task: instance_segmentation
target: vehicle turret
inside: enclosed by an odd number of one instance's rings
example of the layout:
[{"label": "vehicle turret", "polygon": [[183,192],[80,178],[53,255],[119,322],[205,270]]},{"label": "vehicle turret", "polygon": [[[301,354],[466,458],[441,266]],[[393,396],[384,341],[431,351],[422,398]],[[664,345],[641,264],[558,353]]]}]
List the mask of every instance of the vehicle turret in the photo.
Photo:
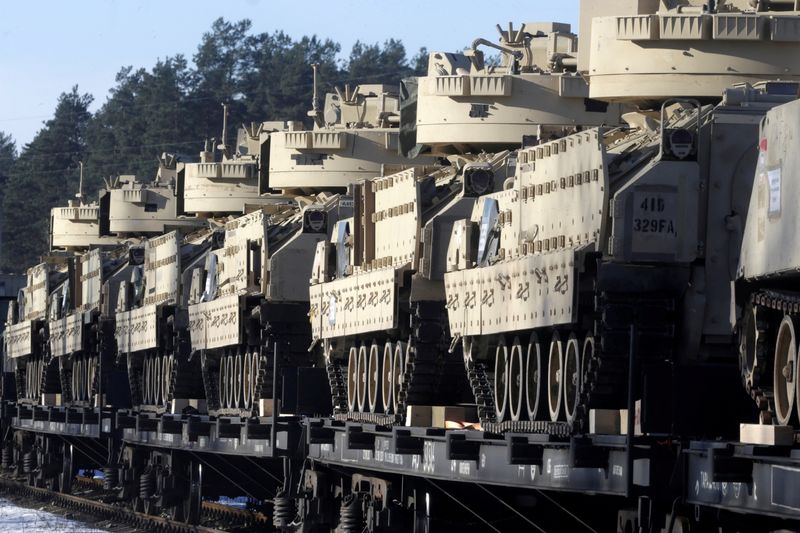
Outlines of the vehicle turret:
[{"label": "vehicle turret", "polygon": [[247,124],[239,128],[235,145],[230,145],[224,140],[215,148],[207,141],[198,161],[186,163],[178,175],[182,189],[182,209],[184,213],[201,217],[208,217],[217,214],[244,214],[249,205],[268,203],[274,200],[265,194],[270,192],[267,181],[267,164],[269,160],[269,140],[270,136],[289,127],[285,122],[276,121]]},{"label": "vehicle turret", "polygon": [[126,240],[167,232],[179,228],[203,226],[205,222],[196,218],[184,216],[181,178],[184,171],[184,164],[177,155],[164,153],[158,159],[158,169],[154,180],[145,180],[133,175],[122,175],[110,180],[106,180],[97,200],[92,202],[83,191],[83,165],[81,165],[81,185],[74,200],[69,200],[66,207],[56,207],[51,210],[50,225],[50,250],[66,250],[80,252],[89,248],[114,246]]},{"label": "vehicle turret", "polygon": [[[529,144],[565,135],[580,127],[619,124],[620,106],[589,100],[589,83],[577,72],[578,38],[567,23],[526,23],[516,30],[511,24],[505,29],[498,25],[499,43],[494,43],[484,38],[476,39],[464,53],[430,53],[427,75],[416,80],[406,80],[403,108],[403,150],[412,150],[416,144],[428,146],[435,153],[462,153],[481,149],[496,151],[519,146],[524,136]],[[487,52],[499,53],[499,61],[495,62]]]},{"label": "vehicle turret", "polygon": [[737,83],[754,83],[766,80],[800,80],[800,57],[797,53],[797,44],[800,40],[800,20],[795,1],[781,1],[720,0],[716,2],[694,0],[581,0],[581,43],[577,69],[590,80],[589,96],[594,99],[632,103],[647,107],[652,103],[677,95],[718,102],[725,89]]},{"label": "vehicle turret", "polygon": [[313,128],[307,129],[298,123],[291,123],[286,131],[279,131],[269,135],[269,166],[267,180],[269,188],[281,190],[322,191],[345,191],[348,185],[362,179],[389,174],[409,168],[413,165],[433,165],[435,160],[427,156],[417,158],[412,161],[399,153],[400,97],[396,88],[386,85],[372,84],[338,89],[326,95],[323,110],[315,108],[309,113],[314,120]]}]

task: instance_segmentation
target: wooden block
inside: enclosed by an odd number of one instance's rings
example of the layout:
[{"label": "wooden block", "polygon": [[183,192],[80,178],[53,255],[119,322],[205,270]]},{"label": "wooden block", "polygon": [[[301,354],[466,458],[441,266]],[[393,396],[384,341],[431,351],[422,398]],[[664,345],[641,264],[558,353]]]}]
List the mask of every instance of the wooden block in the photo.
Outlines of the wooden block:
[{"label": "wooden block", "polygon": [[431,427],[445,428],[447,421],[454,421],[461,422],[465,421],[465,413],[463,407],[451,406],[433,406],[431,409]]},{"label": "wooden block", "polygon": [[482,431],[482,428],[480,422],[465,422],[449,421],[445,421],[445,429],[469,429],[473,430]]},{"label": "wooden block", "polygon": [[[641,400],[637,400],[635,404],[634,421],[634,436],[642,436],[643,434],[641,426]],[[627,435],[628,427],[627,423],[628,421],[628,409],[619,409],[620,421],[620,435]]]},{"label": "wooden block", "polygon": [[183,409],[189,405],[189,399],[173,399],[170,405],[170,409],[169,414],[182,414]]},{"label": "wooden block", "polygon": [[620,419],[622,411],[614,409],[590,409],[589,418],[589,434],[619,434],[621,431]]},{"label": "wooden block", "polygon": [[258,411],[260,417],[269,417],[273,415],[273,399],[260,399],[258,402]]},{"label": "wooden block", "polygon": [[41,405],[46,406],[61,406],[62,404],[61,398],[61,394],[51,394],[53,393],[47,394],[43,393],[41,400]]},{"label": "wooden block", "polygon": [[456,422],[461,424],[468,423],[472,423],[477,421],[475,410],[476,409],[462,406],[434,406],[430,408],[432,412],[431,419],[431,427],[446,428],[448,422]]},{"label": "wooden block", "polygon": [[790,446],[794,444],[794,429],[789,426],[785,426],[754,424],[741,423],[740,426],[740,442],[748,444],[784,446]]},{"label": "wooden block", "polygon": [[189,399],[189,405],[201,413],[207,413],[207,405],[205,399]]},{"label": "wooden block", "polygon": [[432,406],[409,405],[407,407],[406,426],[423,427],[430,427],[432,423]]}]

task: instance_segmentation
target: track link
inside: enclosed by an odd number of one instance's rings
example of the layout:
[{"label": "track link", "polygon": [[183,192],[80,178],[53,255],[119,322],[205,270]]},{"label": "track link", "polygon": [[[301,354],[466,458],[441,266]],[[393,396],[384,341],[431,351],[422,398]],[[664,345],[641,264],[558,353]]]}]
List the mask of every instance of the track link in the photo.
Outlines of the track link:
[{"label": "track link", "polygon": [[326,363],[326,368],[332,399],[334,414],[347,414],[348,410],[347,391],[345,369],[339,360],[332,357]]},{"label": "track link", "polygon": [[640,294],[603,292],[597,296],[595,307],[594,334],[596,341],[594,358],[584,363],[583,386],[573,430],[584,431],[588,429],[588,416],[590,409],[618,408],[626,403],[627,387],[620,385],[627,384],[630,342],[630,327],[634,325],[637,336],[637,357],[641,359],[669,359],[673,356],[675,333],[675,299],[658,294]]},{"label": "track link", "polygon": [[772,376],[774,339],[776,334],[776,324],[780,322],[782,315],[800,316],[800,293],[767,289],[755,292],[751,295],[747,312],[753,312],[754,325],[757,335],[749,349],[753,351],[752,360],[748,365],[745,352],[748,348],[744,337],[748,332],[740,330],[740,364],[743,386],[755,403],[760,412],[759,418],[762,423],[770,424],[775,416],[774,394]]},{"label": "track link", "polygon": [[411,332],[404,370],[404,375],[400,390],[399,403],[395,411],[404,416],[408,405],[419,405],[448,404],[462,399],[464,372],[460,354],[456,353],[448,358],[448,346],[449,332],[446,311],[441,302],[424,302],[413,302],[410,311],[410,328]]},{"label": "track link", "polygon": [[482,424],[497,424],[497,419],[493,391],[493,387],[487,371],[487,367],[486,362],[471,360],[465,362],[468,377],[477,409],[478,418]]}]

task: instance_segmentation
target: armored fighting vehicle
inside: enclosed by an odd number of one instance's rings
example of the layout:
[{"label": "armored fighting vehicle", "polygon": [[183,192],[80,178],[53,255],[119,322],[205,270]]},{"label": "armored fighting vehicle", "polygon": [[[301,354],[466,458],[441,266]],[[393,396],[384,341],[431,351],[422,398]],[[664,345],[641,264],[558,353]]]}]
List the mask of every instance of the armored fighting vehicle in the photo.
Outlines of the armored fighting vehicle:
[{"label": "armored fighting vehicle", "polygon": [[173,187],[181,220],[187,225],[172,232],[168,228],[143,242],[143,261],[123,283],[114,301],[116,353],[118,362],[127,368],[132,407],[137,411],[166,412],[179,412],[193,401],[205,399],[200,358],[192,358],[187,309],[192,278],[203,269],[209,252],[222,246],[224,237],[223,225],[230,219],[261,207],[285,203],[291,199],[281,195],[265,195],[261,147],[273,132],[288,127],[282,122],[268,122],[239,128],[235,147],[226,142],[227,110],[225,106],[221,143],[217,146],[205,146],[197,162],[187,162],[175,170]]},{"label": "armored fighting vehicle", "polygon": [[[277,365],[282,368],[283,380],[294,380],[289,388],[312,398],[320,388],[310,367],[307,288],[317,241],[330,239],[330,230],[340,218],[352,216],[352,198],[341,194],[365,172],[380,175],[383,171],[413,168],[411,160],[397,155],[398,92],[385,86],[367,85],[327,95],[323,111],[316,108],[316,99],[310,115],[314,120],[314,128],[306,131],[296,122],[276,131],[267,123],[241,130],[235,158],[215,164],[202,154],[200,163],[185,165],[184,210],[199,216],[237,210],[245,216],[219,221],[214,237],[215,244],[191,260],[190,267],[168,262],[167,257],[177,257],[178,235],[152,243],[155,262],[150,275],[145,257],[144,285],[165,286],[154,293],[168,298],[159,303],[173,307],[168,336],[185,335],[183,340],[166,343],[152,332],[146,343],[135,350],[152,352],[129,367],[133,390],[141,390],[142,405],[157,404],[175,410],[184,404],[173,400],[203,398],[209,414],[238,416],[271,415]],[[193,396],[176,396],[167,392],[171,379],[185,380]],[[180,360],[191,361],[193,371],[176,370],[174,349],[186,343]],[[304,406],[317,414],[329,411],[327,396]],[[230,181],[219,176],[235,176],[248,182],[232,188]],[[128,334],[120,330],[117,343],[131,349],[122,336]],[[284,408],[298,411],[297,402],[285,402]],[[432,158],[422,158],[414,164],[434,163]],[[158,247],[167,247],[172,251],[154,252]],[[163,276],[154,272],[160,268],[167,269]],[[195,246],[209,235],[193,240]],[[199,178],[209,182],[194,185]]]},{"label": "armored fighting vehicle", "polygon": [[799,426],[796,405],[798,401],[797,318],[800,308],[796,288],[798,263],[795,252],[797,223],[791,199],[796,198],[797,188],[794,177],[798,169],[796,132],[800,102],[794,102],[771,109],[761,123],[754,177],[747,216],[744,220],[744,235],[737,273],[736,299],[741,315],[739,337],[741,378],[744,386],[758,406],[761,423]]},{"label": "armored fighting vehicle", "polygon": [[[19,274],[0,274],[0,316],[8,316],[8,308],[17,300],[19,292],[27,284],[27,276]],[[16,398],[16,393],[14,385],[15,375],[15,362],[6,357],[3,351],[2,364],[2,381],[0,381],[0,399],[5,400],[14,401]],[[3,330],[5,330],[6,321],[2,325]]]},{"label": "armored fighting vehicle", "polygon": [[[534,144],[591,126],[619,123],[619,106],[590,101],[587,83],[575,73],[577,38],[566,24],[525,24],[519,29],[500,29],[499,45],[480,38],[464,54],[431,53],[426,77],[404,81],[404,99],[401,103],[401,150],[411,154],[424,146],[447,163],[433,173],[410,170],[365,180],[354,187],[354,218],[339,221],[331,241],[318,244],[311,284],[311,321],[314,338],[325,356],[335,411],[346,417],[395,422],[403,418],[409,405],[448,404],[462,400],[465,380],[459,356],[448,355],[449,339],[446,319],[443,275],[446,269],[445,256],[453,222],[469,214],[478,196],[503,189],[514,172],[517,149],[525,142]],[[485,47],[501,53],[500,63],[490,66],[483,51]]]},{"label": "armored fighting vehicle", "polygon": [[[734,321],[732,288],[757,156],[757,125],[769,108],[797,97],[797,39],[790,38],[798,13],[784,11],[785,3],[760,3],[758,12],[747,2],[718,2],[710,7],[699,2],[598,1],[582,3],[587,57],[578,57],[590,81],[590,97],[636,105],[638,110],[625,115],[627,127],[591,129],[519,151],[516,174],[505,190],[481,197],[469,218],[454,225],[446,285],[450,328],[454,338],[461,338],[474,394],[483,422],[511,421],[530,430],[543,430],[542,422],[564,422],[563,428],[588,430],[589,410],[631,408],[629,401],[642,399],[642,423],[653,432],[674,430],[672,412],[706,411],[705,427],[691,426],[694,417],[680,417],[686,434],[713,432],[723,423],[721,399],[733,403],[738,396],[723,385],[731,370]],[[635,389],[628,398],[629,359],[635,361]],[[753,85],[755,80],[787,79]]]},{"label": "armored fighting vehicle", "polygon": [[14,360],[18,370],[16,391],[20,397],[33,404],[100,406],[94,399],[101,389],[108,389],[108,379],[114,367],[113,310],[107,302],[116,302],[118,287],[122,280],[130,276],[130,268],[142,261],[141,249],[135,246],[144,236],[160,234],[178,227],[197,227],[199,221],[179,216],[176,177],[183,165],[174,157],[166,154],[159,159],[159,169],[155,180],[146,183],[133,176],[121,176],[106,185],[98,200],[90,202],[80,188],[76,198],[65,207],[54,208],[51,213],[50,230],[50,250],[42,263],[29,270],[27,285],[9,311],[10,333],[6,341],[8,357]]},{"label": "armored fighting vehicle", "polygon": [[15,370],[15,388],[18,401],[22,403],[37,404],[42,400],[42,394],[51,394],[59,392],[59,379],[57,367],[53,366],[45,351],[49,295],[52,290],[68,276],[68,262],[62,258],[47,258],[45,261],[27,270],[27,281],[25,287],[20,290],[17,299],[9,305],[5,333],[5,356],[13,363]]},{"label": "armored fighting vehicle", "polygon": [[51,217],[51,254],[63,249],[69,254],[70,276],[52,292],[47,335],[49,354],[59,364],[61,405],[99,407],[105,404],[123,406],[128,404],[128,395],[124,393],[124,372],[115,364],[116,344],[114,337],[116,304],[120,288],[143,261],[144,255],[141,243],[144,238],[183,228],[195,228],[203,225],[203,220],[182,216],[179,179],[185,164],[172,154],[162,154],[155,180],[143,181],[134,176],[121,176],[107,183],[97,202],[87,203],[82,194],[66,208],[54,208]]}]

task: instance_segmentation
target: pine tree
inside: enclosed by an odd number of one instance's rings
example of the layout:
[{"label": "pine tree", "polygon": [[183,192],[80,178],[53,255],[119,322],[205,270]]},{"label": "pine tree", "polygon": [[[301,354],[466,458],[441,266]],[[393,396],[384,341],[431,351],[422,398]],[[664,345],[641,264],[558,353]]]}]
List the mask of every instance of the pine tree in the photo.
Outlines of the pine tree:
[{"label": "pine tree", "polygon": [[[8,185],[8,179],[11,172],[17,156],[15,143],[10,135],[0,132],[0,206],[2,206],[2,200]],[[0,263],[2,260],[3,253],[6,249],[5,244],[4,226],[0,225]],[[0,219],[0,224],[4,222]]]},{"label": "pine tree", "polygon": [[245,119],[245,105],[239,99],[247,53],[247,36],[252,24],[246,19],[233,23],[219,17],[212,25],[211,31],[204,34],[194,58],[195,68],[191,75],[191,89],[188,95],[193,133],[200,139],[215,138],[219,143],[223,122],[222,103],[230,104],[227,136],[229,140],[232,134]]},{"label": "pine tree", "polygon": [[4,253],[0,261],[0,269],[11,272],[21,272],[38,261],[39,256],[47,250],[50,214],[50,208],[63,204],[77,192],[79,177],[79,163],[86,156],[86,132],[91,116],[88,108],[93,98],[87,94],[80,94],[76,85],[70,92],[62,94],[59,98],[53,118],[47,121],[31,142],[25,146],[10,172],[2,206],[2,226],[4,230]]},{"label": "pine tree", "polygon": [[130,67],[123,68],[117,75],[117,85],[111,91],[108,100],[94,116],[88,132],[89,153],[86,171],[94,177],[107,177],[123,174],[135,174],[146,179],[153,178],[157,166],[156,159],[161,152],[197,152],[203,137],[193,134],[194,125],[187,96],[190,75],[185,58],[179,55],[165,60],[159,60],[150,72],[140,68],[135,71]]},{"label": "pine tree", "polygon": [[313,91],[313,75],[312,64],[317,64],[318,80],[321,93],[341,76],[335,57],[340,50],[339,45],[330,40],[322,40],[314,36],[295,41],[281,31],[273,34],[262,34],[250,37],[247,43],[248,50],[246,74],[243,79],[242,89],[247,96],[247,112],[250,117],[258,117],[262,120],[304,120],[311,107]]},{"label": "pine tree", "polygon": [[394,39],[388,39],[382,46],[378,44],[368,45],[358,41],[353,46],[347,64],[347,80],[351,83],[368,84],[384,84],[397,85],[401,79],[409,76],[422,74],[426,68],[427,54],[424,48],[413,59],[410,65],[408,61],[405,48],[401,41]]}]

